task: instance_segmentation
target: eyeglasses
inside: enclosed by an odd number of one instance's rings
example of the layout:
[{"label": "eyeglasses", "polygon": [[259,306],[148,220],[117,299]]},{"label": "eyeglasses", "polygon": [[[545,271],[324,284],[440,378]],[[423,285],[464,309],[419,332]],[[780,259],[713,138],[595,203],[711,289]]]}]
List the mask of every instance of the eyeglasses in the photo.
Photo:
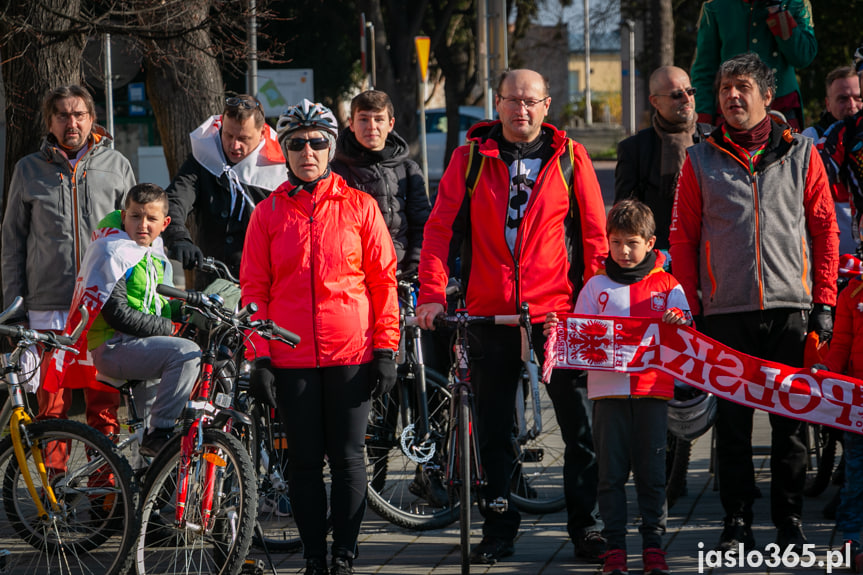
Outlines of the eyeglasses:
[{"label": "eyeglasses", "polygon": [[686,96],[694,96],[697,91],[695,87],[691,87],[684,90],[679,90],[672,92],[668,94],[653,94],[656,96],[666,96],[676,100],[682,99]]},{"label": "eyeglasses", "polygon": [[307,143],[309,144],[312,149],[318,151],[329,149],[329,140],[323,137],[321,138],[312,138],[308,139],[298,138],[292,138],[287,140],[287,148],[289,151],[298,152],[303,151]]},{"label": "eyeglasses", "polygon": [[232,108],[240,108],[248,110],[253,110],[261,106],[258,101],[250,99],[246,99],[238,97],[229,97],[225,99],[225,106]]},{"label": "eyeglasses", "polygon": [[71,117],[75,119],[75,120],[79,122],[83,120],[89,116],[89,112],[85,111],[76,111],[78,112],[64,113],[57,113],[54,115],[56,119],[63,123],[67,123]]},{"label": "eyeglasses", "polygon": [[540,99],[526,99],[505,97],[498,93],[498,98],[507,106],[514,109],[517,109],[523,106],[529,109],[533,108],[549,99],[549,97],[545,97]]}]

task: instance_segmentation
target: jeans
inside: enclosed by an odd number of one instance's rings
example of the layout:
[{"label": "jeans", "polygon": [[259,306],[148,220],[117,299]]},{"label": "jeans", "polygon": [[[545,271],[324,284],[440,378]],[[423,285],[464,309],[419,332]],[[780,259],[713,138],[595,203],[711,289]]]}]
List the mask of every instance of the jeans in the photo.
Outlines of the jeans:
[{"label": "jeans", "polygon": [[325,457],[330,469],[331,483],[329,507],[332,520],[333,556],[354,557],[361,524],[365,509],[367,481],[364,457],[364,444],[370,406],[369,364],[301,369],[274,369],[277,402],[288,445],[288,477],[292,508],[303,545],[305,558],[326,558],[327,518],[328,507],[323,472]]},{"label": "jeans", "polygon": [[605,526],[603,533],[607,540],[609,549],[626,549],[627,501],[625,487],[631,470],[634,476],[638,507],[642,520],[639,528],[643,548],[661,548],[662,538],[665,532],[667,515],[665,486],[666,456],[667,400],[655,398],[609,398],[594,400],[593,429],[599,467],[598,504]]}]

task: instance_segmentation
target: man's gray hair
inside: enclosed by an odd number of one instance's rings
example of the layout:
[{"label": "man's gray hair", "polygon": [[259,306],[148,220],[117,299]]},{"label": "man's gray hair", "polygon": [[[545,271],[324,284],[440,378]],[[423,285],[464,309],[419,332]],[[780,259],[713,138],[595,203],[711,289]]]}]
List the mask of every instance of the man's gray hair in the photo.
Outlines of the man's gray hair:
[{"label": "man's gray hair", "polygon": [[718,97],[721,82],[723,78],[731,77],[748,76],[754,80],[760,91],[762,96],[766,96],[768,92],[775,97],[775,76],[773,71],[755,52],[748,52],[728,59],[720,65],[715,78],[714,90]]}]

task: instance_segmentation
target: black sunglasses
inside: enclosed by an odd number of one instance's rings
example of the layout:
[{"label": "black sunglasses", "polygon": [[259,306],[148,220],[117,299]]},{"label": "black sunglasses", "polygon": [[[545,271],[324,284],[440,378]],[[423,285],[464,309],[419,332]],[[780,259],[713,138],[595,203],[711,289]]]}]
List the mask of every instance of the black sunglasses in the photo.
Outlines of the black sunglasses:
[{"label": "black sunglasses", "polygon": [[260,103],[256,100],[246,99],[238,97],[229,97],[225,99],[225,106],[232,108],[242,108],[248,110],[253,110],[260,107]]},{"label": "black sunglasses", "polygon": [[691,96],[695,95],[697,91],[695,87],[691,87],[684,90],[678,90],[668,94],[656,94],[656,96],[667,96],[675,100],[683,99],[685,95]]},{"label": "black sunglasses", "polygon": [[298,138],[291,138],[287,140],[287,148],[289,151],[298,152],[303,151],[307,142],[313,150],[319,151],[324,150],[329,148],[329,139],[322,137],[320,138],[312,138],[308,139]]}]

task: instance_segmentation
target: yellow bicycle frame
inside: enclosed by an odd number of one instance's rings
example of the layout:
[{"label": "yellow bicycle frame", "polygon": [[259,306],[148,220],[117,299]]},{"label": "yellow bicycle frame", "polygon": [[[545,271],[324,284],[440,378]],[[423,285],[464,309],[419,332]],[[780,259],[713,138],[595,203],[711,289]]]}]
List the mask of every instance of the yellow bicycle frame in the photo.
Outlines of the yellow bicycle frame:
[{"label": "yellow bicycle frame", "polygon": [[[47,519],[47,513],[38,494],[27,464],[25,448],[21,435],[21,429],[31,424],[32,420],[23,407],[15,407],[11,415],[10,424],[10,432],[13,442],[15,455],[18,462],[19,468],[27,486],[29,492],[36,506],[40,518]],[[59,512],[60,508],[48,477],[41,450],[37,445],[28,445],[31,451],[39,473],[42,485],[54,512]]]}]

